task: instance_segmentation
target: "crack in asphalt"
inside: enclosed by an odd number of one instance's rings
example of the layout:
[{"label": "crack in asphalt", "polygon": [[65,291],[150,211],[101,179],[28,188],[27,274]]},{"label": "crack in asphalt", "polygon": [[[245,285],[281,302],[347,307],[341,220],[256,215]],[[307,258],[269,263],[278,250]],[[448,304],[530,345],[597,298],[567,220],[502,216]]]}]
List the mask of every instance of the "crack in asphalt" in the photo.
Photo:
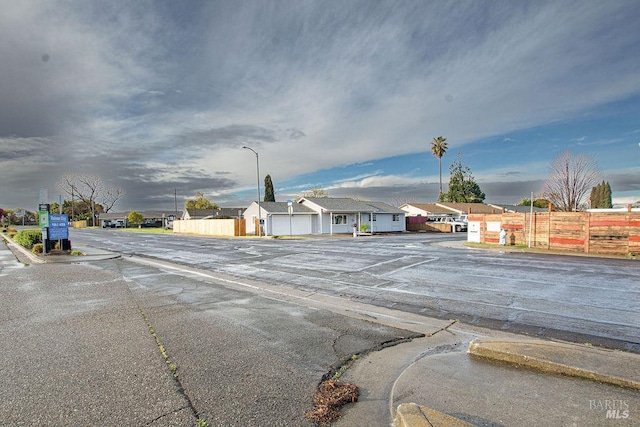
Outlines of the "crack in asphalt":
[{"label": "crack in asphalt", "polygon": [[[133,283],[138,284],[135,280],[128,279],[130,280],[126,280],[128,292],[129,292],[138,309],[145,324],[146,324],[150,334],[155,341],[158,349],[165,362],[167,368],[171,374],[179,395],[183,396],[186,401],[187,405],[178,409],[181,410],[187,408],[190,410],[196,420],[201,420],[199,412],[194,405],[190,397],[187,393],[178,374],[178,366],[172,362],[166,349],[157,335],[151,321],[144,310],[140,305],[131,288],[130,284]],[[126,277],[120,266],[117,266],[121,276]],[[165,413],[165,414],[157,418],[157,420],[169,415],[169,413]]]}]

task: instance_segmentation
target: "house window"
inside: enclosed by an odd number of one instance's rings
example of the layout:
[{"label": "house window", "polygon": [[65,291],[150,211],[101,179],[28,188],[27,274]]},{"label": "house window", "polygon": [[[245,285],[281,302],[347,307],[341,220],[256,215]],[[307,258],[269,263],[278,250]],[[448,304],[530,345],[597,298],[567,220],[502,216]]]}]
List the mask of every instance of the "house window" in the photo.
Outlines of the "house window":
[{"label": "house window", "polygon": [[347,216],[345,215],[334,215],[333,218],[333,224],[335,225],[339,225],[346,224],[347,222]]},{"label": "house window", "polygon": [[398,222],[400,219],[400,215],[398,214],[393,214],[393,220],[394,222]]},{"label": "house window", "polygon": [[374,221],[378,220],[377,219],[377,218],[376,214],[368,214],[368,220],[369,222]]}]

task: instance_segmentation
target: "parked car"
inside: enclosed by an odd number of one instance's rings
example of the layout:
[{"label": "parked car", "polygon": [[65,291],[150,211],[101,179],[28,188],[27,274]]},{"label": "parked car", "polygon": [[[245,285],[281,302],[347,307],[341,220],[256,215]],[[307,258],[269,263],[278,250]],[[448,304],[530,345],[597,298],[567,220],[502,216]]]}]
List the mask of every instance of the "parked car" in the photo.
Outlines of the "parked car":
[{"label": "parked car", "polygon": [[443,219],[442,223],[443,222],[451,224],[452,230],[454,232],[456,232],[467,231],[468,227],[468,223],[464,220],[461,218],[447,217]]},{"label": "parked car", "polygon": [[162,221],[160,220],[153,221],[149,220],[145,220],[141,225],[141,228],[158,228],[162,227]]},{"label": "parked car", "polygon": [[125,228],[126,224],[124,220],[107,220],[103,221],[103,228]]}]

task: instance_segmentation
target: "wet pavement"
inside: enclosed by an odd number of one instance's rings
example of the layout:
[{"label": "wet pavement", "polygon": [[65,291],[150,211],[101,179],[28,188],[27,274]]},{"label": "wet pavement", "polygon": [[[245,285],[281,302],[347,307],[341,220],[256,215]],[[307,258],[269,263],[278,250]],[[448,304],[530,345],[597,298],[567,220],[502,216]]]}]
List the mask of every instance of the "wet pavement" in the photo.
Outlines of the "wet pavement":
[{"label": "wet pavement", "polygon": [[[67,258],[67,262],[25,267],[10,256],[5,246],[0,244],[0,284],[2,321],[0,355],[5,362],[0,375],[0,418],[11,424],[192,425],[200,415],[212,425],[308,425],[302,414],[310,408],[313,389],[329,367],[350,354],[362,353],[340,378],[360,386],[360,402],[346,407],[336,426],[389,425],[403,403],[402,415],[418,408],[405,426],[437,425],[436,413],[478,426],[562,425],[589,426],[612,425],[628,426],[640,424],[639,355],[597,348],[591,345],[535,340],[503,330],[489,330],[448,319],[439,319],[270,283],[139,257],[116,258],[105,252],[86,254],[95,258]],[[177,367],[180,381],[175,381],[148,329],[150,324]],[[375,348],[381,342],[403,336],[414,337],[395,346]],[[549,360],[559,371],[546,366],[528,367],[529,361]],[[627,380],[623,387],[606,383],[608,377]],[[577,377],[580,372],[600,374],[599,380]],[[503,356],[508,362],[492,360]]]},{"label": "wet pavement", "polygon": [[216,238],[167,234],[141,234],[110,230],[73,230],[73,242],[118,252],[126,256],[142,256],[302,290],[314,291],[380,306],[442,319],[458,319],[472,325],[570,341],[584,342],[640,352],[640,284],[640,263],[633,260],[551,255],[495,250],[468,249],[462,246],[465,236],[429,233],[386,235],[353,238],[345,236],[317,237],[296,240]]}]

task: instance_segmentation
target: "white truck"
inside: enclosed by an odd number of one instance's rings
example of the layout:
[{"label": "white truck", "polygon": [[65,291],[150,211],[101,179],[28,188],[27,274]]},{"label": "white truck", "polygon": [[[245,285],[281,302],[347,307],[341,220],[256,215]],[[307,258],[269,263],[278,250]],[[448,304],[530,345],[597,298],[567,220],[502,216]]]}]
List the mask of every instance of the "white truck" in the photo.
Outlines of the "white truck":
[{"label": "white truck", "polygon": [[458,217],[457,218],[451,217],[444,217],[441,222],[451,224],[452,232],[456,232],[467,231],[468,227],[468,222],[467,224],[466,218]]}]

